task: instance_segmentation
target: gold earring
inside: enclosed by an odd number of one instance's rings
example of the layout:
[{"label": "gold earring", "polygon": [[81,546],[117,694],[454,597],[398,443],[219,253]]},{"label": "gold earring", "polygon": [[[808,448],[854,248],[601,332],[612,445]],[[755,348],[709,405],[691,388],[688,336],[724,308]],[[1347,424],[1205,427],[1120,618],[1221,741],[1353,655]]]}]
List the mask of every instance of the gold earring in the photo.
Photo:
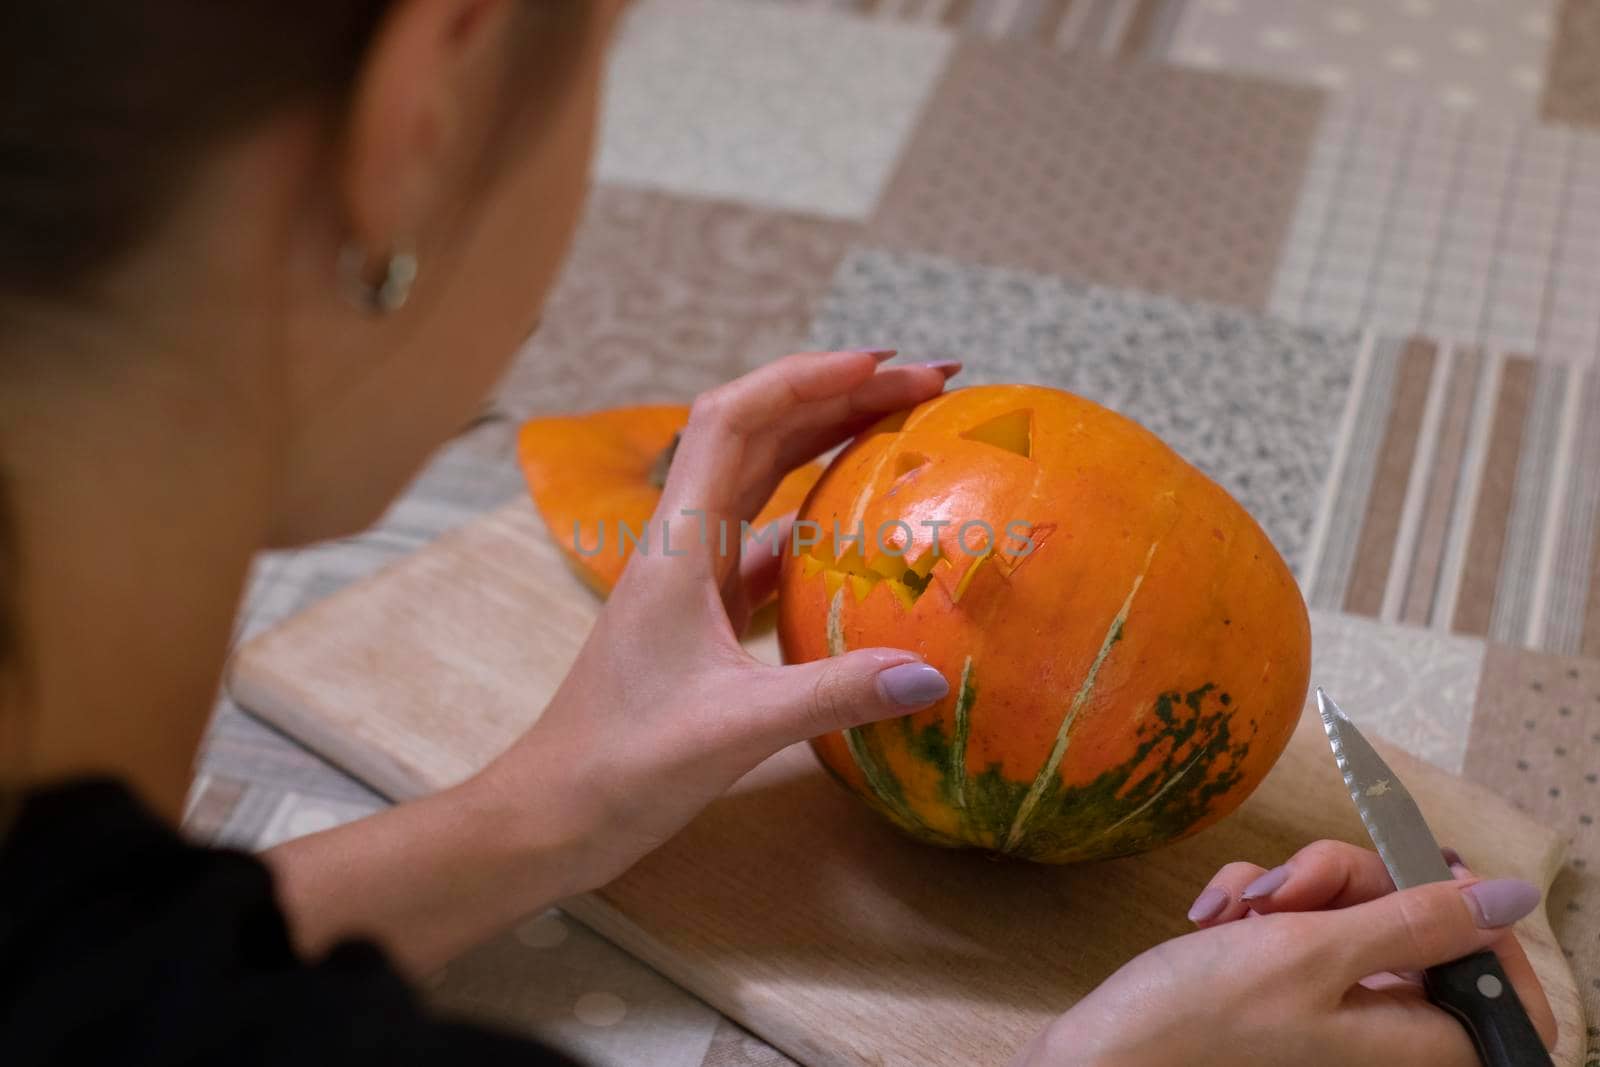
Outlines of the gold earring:
[{"label": "gold earring", "polygon": [[380,279],[376,283],[368,281],[366,273],[368,257],[366,252],[357,242],[350,242],[340,252],[338,272],[345,291],[355,305],[373,314],[384,315],[396,312],[408,302],[418,274],[418,258],[408,245],[400,242],[383,263]]}]

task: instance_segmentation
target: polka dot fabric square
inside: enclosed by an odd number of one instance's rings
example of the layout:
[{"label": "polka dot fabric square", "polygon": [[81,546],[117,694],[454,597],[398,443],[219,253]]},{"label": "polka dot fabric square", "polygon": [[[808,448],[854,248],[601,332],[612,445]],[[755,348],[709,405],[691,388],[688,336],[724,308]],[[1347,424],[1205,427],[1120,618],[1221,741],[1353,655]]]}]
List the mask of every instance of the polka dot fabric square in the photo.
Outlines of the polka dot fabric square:
[{"label": "polka dot fabric square", "polygon": [[527,918],[510,932],[465,954],[431,977],[428,990],[430,1003],[447,1014],[462,1016],[538,1038],[595,1067],[702,1067],[721,1021],[715,1011],[655,971],[560,912],[553,910]]},{"label": "polka dot fabric square", "polygon": [[1420,97],[1455,110],[1488,108],[1525,118],[1537,114],[1544,77],[1545,56],[1555,20],[1553,0],[1529,0],[1468,3],[1462,0],[1193,0],[1187,3],[1173,43],[1172,59],[1188,66],[1245,70],[1378,98]]},{"label": "polka dot fabric square", "polygon": [[[1480,683],[1466,759],[1465,775],[1491,788],[1548,825],[1570,835],[1566,869],[1555,878],[1547,908],[1552,927],[1574,969],[1590,1023],[1600,1020],[1600,661],[1540,654],[1498,645],[1489,647]],[[1588,1063],[1600,1058],[1600,1030],[1590,1026]],[[1469,867],[1472,863],[1471,842],[1446,842],[1461,851]]]}]

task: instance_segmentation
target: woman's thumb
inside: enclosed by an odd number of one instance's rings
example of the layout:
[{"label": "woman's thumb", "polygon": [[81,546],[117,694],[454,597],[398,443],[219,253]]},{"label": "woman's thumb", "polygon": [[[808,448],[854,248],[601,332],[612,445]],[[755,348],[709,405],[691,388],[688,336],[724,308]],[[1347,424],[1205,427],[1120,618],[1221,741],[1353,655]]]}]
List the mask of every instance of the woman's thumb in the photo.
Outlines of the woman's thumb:
[{"label": "woman's thumb", "polygon": [[1500,936],[1501,931],[1531,912],[1541,901],[1541,892],[1535,885],[1516,879],[1498,879],[1471,883],[1443,882],[1418,886],[1329,914],[1334,920],[1336,937],[1345,945],[1346,963],[1342,977],[1351,983],[1364,975],[1385,971],[1421,971],[1486,948]]},{"label": "woman's thumb", "polygon": [[773,740],[787,744],[880,719],[909,713],[943,700],[951,690],[948,680],[935,668],[908,652],[890,649],[866,649],[804,664],[766,669],[759,701],[765,711],[766,726],[779,735]]}]

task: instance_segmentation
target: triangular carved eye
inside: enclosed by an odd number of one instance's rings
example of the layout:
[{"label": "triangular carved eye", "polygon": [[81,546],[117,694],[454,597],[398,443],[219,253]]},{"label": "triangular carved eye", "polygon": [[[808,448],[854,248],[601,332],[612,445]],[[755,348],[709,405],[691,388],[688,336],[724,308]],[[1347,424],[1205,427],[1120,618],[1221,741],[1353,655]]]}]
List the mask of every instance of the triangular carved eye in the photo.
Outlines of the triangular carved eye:
[{"label": "triangular carved eye", "polygon": [[904,451],[897,455],[895,463],[895,477],[899,478],[925,465],[928,461],[927,457],[921,453],[913,451]]},{"label": "triangular carved eye", "polygon": [[1031,459],[1032,410],[1021,409],[988,420],[959,435],[963,438],[991,445]]}]

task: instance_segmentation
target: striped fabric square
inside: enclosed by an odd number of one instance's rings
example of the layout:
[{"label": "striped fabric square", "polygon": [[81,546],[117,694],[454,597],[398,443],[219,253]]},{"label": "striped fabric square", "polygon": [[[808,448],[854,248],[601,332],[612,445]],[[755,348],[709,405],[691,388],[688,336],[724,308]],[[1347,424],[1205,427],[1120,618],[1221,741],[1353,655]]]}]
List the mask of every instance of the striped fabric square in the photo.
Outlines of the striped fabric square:
[{"label": "striped fabric square", "polygon": [[1368,334],[1356,366],[1355,383],[1335,447],[1333,470],[1313,533],[1304,583],[1314,606],[1561,653],[1600,654],[1600,422],[1588,416],[1600,408],[1600,375],[1590,369],[1534,360],[1517,353],[1424,339],[1385,339]]}]

